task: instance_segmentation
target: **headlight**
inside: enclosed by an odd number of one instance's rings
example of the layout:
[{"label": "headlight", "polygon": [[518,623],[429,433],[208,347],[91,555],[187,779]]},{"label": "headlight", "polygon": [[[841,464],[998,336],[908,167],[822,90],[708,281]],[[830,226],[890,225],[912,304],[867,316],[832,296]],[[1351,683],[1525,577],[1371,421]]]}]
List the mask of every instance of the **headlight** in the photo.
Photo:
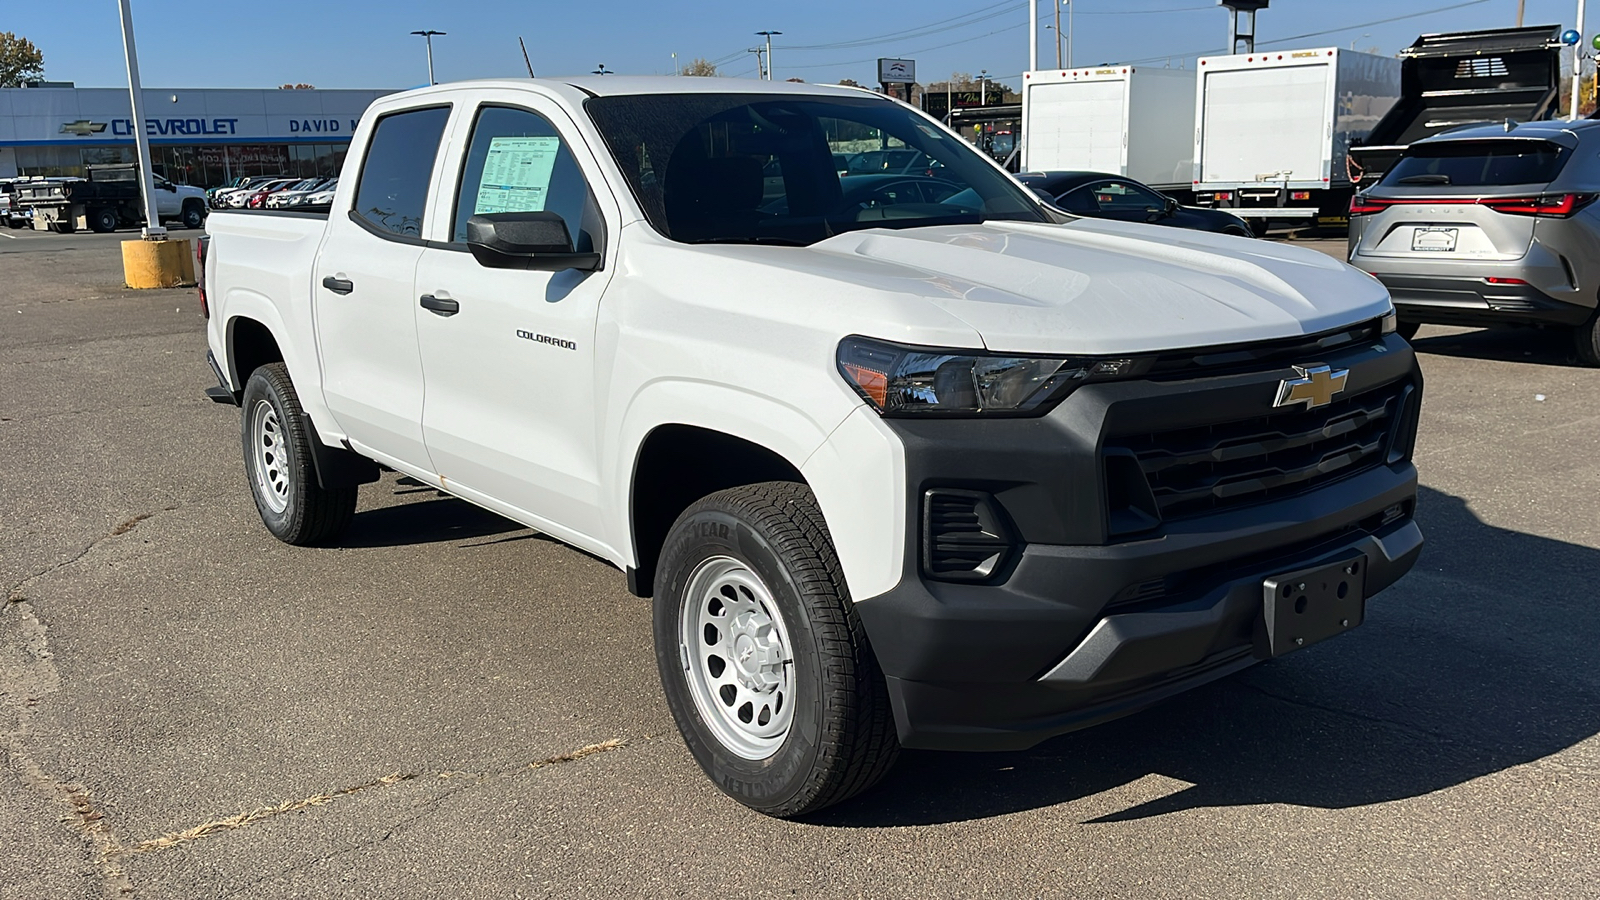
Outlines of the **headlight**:
[{"label": "headlight", "polygon": [[1085,382],[1133,377],[1149,369],[1151,359],[1116,358],[1029,357],[900,345],[854,336],[841,340],[837,355],[838,368],[845,380],[883,416],[928,415],[1039,415]]},{"label": "headlight", "polygon": [[1393,309],[1380,319],[1380,335],[1386,335],[1396,332],[1398,324],[1397,314]]}]

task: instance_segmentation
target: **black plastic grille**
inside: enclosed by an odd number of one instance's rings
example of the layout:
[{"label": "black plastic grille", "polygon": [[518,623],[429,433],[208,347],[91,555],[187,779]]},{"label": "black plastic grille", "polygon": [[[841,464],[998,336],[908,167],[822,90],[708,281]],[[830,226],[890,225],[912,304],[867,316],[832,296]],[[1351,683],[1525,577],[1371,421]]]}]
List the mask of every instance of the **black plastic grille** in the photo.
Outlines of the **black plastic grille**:
[{"label": "black plastic grille", "polygon": [[1108,439],[1107,451],[1134,454],[1145,476],[1162,519],[1171,520],[1293,495],[1382,464],[1399,416],[1404,383],[1395,383],[1315,409],[1283,409],[1268,415],[1207,426]]}]

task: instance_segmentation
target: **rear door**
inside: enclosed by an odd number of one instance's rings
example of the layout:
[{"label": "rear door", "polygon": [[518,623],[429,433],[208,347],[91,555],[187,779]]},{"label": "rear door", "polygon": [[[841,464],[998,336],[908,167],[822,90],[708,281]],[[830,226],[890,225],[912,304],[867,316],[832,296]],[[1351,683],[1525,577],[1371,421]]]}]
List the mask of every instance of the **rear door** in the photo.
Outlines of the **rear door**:
[{"label": "rear door", "polygon": [[1329,140],[1330,119],[1327,104],[1327,80],[1332,74],[1326,62],[1301,66],[1212,71],[1205,74],[1202,114],[1201,183],[1242,183],[1289,180],[1301,181],[1321,179],[1325,143]]},{"label": "rear door", "polygon": [[1034,170],[1064,169],[1123,173],[1123,117],[1127,84],[1121,80],[1037,84],[1032,87],[1030,101],[1029,167]]},{"label": "rear door", "polygon": [[388,113],[376,120],[353,191],[343,194],[330,215],[328,231],[313,271],[313,287],[326,402],[339,425],[360,452],[405,469],[432,472],[422,436],[423,382],[415,315],[414,276],[423,248],[424,213],[451,108],[443,105]]},{"label": "rear door", "polygon": [[[426,442],[438,475],[456,492],[599,553],[601,525],[595,399],[596,324],[602,292],[612,273],[607,227],[621,218],[595,160],[565,112],[555,103],[524,92],[484,92],[477,110],[463,112],[453,143],[458,148],[436,208],[432,242],[422,255],[411,305],[416,317],[428,393],[422,416]],[[485,267],[467,250],[467,222],[474,214],[553,211],[562,217],[578,251],[603,253],[601,269],[546,271]]]}]

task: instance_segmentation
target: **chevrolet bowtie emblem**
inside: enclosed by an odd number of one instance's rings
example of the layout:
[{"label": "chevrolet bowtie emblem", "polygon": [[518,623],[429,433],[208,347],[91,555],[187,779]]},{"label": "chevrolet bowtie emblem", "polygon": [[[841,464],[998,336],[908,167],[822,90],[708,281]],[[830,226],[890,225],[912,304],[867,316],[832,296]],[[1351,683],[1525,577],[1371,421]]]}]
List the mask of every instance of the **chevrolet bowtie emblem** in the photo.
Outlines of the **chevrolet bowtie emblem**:
[{"label": "chevrolet bowtie emblem", "polygon": [[1333,370],[1327,365],[1309,367],[1293,366],[1300,377],[1282,380],[1273,406],[1281,407],[1303,404],[1308,410],[1330,404],[1334,396],[1344,390],[1349,373],[1347,369]]},{"label": "chevrolet bowtie emblem", "polygon": [[108,123],[100,122],[93,122],[87,119],[81,119],[76,121],[62,124],[59,132],[83,136],[105,132]]}]

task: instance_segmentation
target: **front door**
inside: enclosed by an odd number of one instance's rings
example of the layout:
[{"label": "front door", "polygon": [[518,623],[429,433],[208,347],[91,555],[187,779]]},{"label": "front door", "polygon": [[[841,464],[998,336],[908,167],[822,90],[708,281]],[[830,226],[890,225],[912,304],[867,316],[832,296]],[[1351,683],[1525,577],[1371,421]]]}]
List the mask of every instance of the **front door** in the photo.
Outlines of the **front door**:
[{"label": "front door", "polygon": [[479,213],[550,211],[562,216],[577,251],[606,251],[606,223],[601,211],[613,202],[594,193],[596,164],[582,143],[563,137],[572,127],[561,112],[540,99],[518,93],[515,106],[484,103],[469,122],[464,116],[454,145],[465,147],[464,160],[449,167],[462,175],[458,186],[435,205],[440,217],[418,267],[413,303],[428,389],[423,415],[425,441],[439,477],[453,490],[506,507],[507,512],[575,544],[597,549],[601,529],[595,401],[595,343],[598,306],[611,270],[607,259],[599,270],[538,271],[484,267],[465,246],[468,219]]},{"label": "front door", "polygon": [[325,399],[336,421],[359,452],[405,468],[432,472],[422,437],[423,382],[415,312],[414,279],[422,249],[423,214],[449,112],[447,106],[397,112],[378,119],[363,158],[361,176],[350,192],[341,192],[330,217],[328,233],[315,264],[312,286],[323,369]]}]

